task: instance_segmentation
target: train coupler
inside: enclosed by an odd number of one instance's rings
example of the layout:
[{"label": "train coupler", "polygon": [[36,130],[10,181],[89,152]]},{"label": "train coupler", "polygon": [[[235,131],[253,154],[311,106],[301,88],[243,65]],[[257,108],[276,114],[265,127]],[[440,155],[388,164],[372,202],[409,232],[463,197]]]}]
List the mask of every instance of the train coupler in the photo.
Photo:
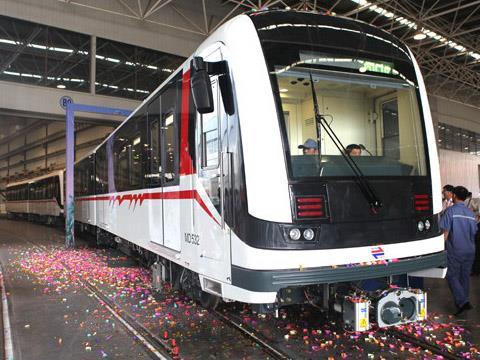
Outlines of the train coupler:
[{"label": "train coupler", "polygon": [[343,316],[343,322],[346,329],[352,331],[366,331],[370,329],[372,322],[376,322],[379,328],[392,326],[426,320],[427,316],[427,293],[419,289],[391,288],[369,296],[362,294],[347,295],[338,300],[334,305],[335,311],[340,312]]},{"label": "train coupler", "polygon": [[375,310],[376,320],[379,327],[385,327],[426,320],[427,316],[427,293],[419,289],[391,288],[380,293],[375,302]]}]

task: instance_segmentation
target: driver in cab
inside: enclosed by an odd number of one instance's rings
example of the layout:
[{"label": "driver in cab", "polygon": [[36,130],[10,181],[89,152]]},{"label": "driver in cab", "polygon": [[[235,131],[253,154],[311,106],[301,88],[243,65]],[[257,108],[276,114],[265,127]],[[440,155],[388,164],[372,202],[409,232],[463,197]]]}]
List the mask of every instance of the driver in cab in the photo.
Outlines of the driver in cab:
[{"label": "driver in cab", "polygon": [[317,141],[313,140],[314,139],[309,138],[302,144],[297,147],[300,149],[302,149],[303,153],[303,155],[318,155],[319,153],[318,149],[318,145]]},{"label": "driver in cab", "polygon": [[361,156],[362,154],[362,148],[360,145],[354,144],[350,144],[345,148],[347,153],[352,157],[353,156]]}]

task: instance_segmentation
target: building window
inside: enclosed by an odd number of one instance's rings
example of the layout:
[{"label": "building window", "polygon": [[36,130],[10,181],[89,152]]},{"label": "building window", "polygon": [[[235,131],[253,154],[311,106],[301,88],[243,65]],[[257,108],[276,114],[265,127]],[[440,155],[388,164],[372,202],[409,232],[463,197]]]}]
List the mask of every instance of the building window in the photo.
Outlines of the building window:
[{"label": "building window", "polygon": [[438,134],[437,143],[439,148],[449,150],[468,153],[474,155],[480,155],[480,133],[478,133],[442,123],[438,123]]}]

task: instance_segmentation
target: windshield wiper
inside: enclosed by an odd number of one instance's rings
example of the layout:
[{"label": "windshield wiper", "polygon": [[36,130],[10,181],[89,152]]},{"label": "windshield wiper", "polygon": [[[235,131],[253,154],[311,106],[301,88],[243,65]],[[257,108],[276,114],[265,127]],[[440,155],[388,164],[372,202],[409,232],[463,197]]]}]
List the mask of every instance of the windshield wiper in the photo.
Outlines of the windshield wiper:
[{"label": "windshield wiper", "polygon": [[[336,134],[326,120],[324,116],[319,113],[318,101],[312,75],[310,72],[310,80],[313,99],[315,119],[319,146],[322,127],[325,132],[326,132],[345,160],[355,176],[355,179],[362,193],[368,202],[372,213],[377,214],[383,204],[376,194],[369,182],[344,146]],[[319,149],[319,155],[321,152],[320,147]]]}]

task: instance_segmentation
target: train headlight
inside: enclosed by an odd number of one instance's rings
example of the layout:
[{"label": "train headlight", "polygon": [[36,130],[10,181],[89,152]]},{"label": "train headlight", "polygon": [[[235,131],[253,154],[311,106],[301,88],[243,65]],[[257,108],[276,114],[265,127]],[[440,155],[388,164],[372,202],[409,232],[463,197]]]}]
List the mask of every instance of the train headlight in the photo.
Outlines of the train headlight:
[{"label": "train headlight", "polygon": [[431,226],[431,224],[429,220],[427,219],[424,224],[425,226],[425,228],[427,231],[430,230]]},{"label": "train headlight", "polygon": [[313,230],[311,229],[306,229],[305,231],[304,229],[303,235],[304,239],[310,241],[314,239],[315,234]]},{"label": "train headlight", "polygon": [[289,235],[290,239],[295,240],[299,240],[301,236],[301,231],[297,228],[293,228],[289,231]]},{"label": "train headlight", "polygon": [[421,232],[425,229],[425,225],[423,221],[418,221],[417,226],[418,231]]}]

